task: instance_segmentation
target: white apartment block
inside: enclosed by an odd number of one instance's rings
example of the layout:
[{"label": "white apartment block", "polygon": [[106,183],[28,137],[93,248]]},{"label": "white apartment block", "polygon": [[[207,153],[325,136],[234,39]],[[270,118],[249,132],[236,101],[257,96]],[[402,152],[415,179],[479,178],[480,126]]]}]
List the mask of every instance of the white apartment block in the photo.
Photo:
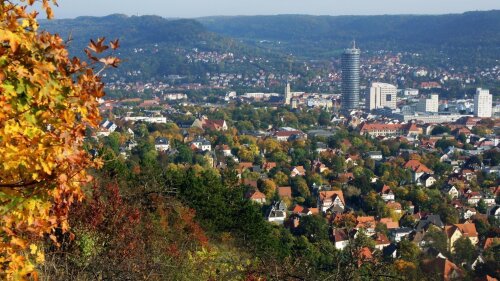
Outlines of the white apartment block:
[{"label": "white apartment block", "polygon": [[489,90],[485,89],[478,88],[474,97],[474,115],[477,117],[482,117],[491,118],[492,116],[492,96],[489,92]]},{"label": "white apartment block", "polygon": [[431,94],[430,97],[426,98],[421,98],[417,105],[417,111],[420,112],[438,112],[439,110],[439,95],[437,94]]},{"label": "white apartment block", "polygon": [[369,96],[367,102],[367,106],[369,110],[383,108],[397,109],[397,87],[391,84],[374,82],[371,86]]}]

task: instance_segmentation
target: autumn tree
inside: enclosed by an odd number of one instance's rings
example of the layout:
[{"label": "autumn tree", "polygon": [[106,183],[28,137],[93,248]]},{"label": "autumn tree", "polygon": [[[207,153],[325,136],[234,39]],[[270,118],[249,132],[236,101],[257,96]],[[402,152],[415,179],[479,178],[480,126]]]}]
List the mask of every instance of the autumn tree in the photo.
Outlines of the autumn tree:
[{"label": "autumn tree", "polygon": [[[81,184],[90,180],[85,168],[98,165],[83,148],[86,127],[97,127],[100,122],[97,99],[104,95],[99,72],[95,73],[94,68],[99,62],[107,66],[116,66],[120,60],[112,57],[97,57],[108,48],[103,39],[92,41],[86,50],[90,64],[76,58],[70,59],[64,41],[57,35],[38,30],[37,12],[30,8],[35,0],[23,0],[16,2],[0,0],[0,198],[0,279],[24,279],[31,275],[36,278],[35,265],[44,260],[43,251],[37,242],[40,238],[47,236],[57,243],[56,230],[60,233],[67,232],[69,228],[67,217],[70,206],[83,198]],[[53,18],[50,0],[42,0],[42,6],[48,18]],[[112,43],[113,49],[118,46],[118,41]]]}]

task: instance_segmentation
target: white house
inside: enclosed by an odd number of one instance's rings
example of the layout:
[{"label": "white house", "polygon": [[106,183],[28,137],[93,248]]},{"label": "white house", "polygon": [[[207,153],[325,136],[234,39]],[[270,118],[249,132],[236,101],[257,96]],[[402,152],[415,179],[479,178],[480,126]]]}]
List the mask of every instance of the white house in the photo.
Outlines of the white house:
[{"label": "white house", "polygon": [[108,136],[117,129],[117,125],[107,119],[106,119],[99,125],[99,129],[97,133],[96,132],[97,136]]},{"label": "white house", "polygon": [[395,196],[390,187],[386,185],[384,185],[380,193],[382,199],[386,202],[390,201],[394,201],[395,200]]},{"label": "white house", "polygon": [[279,224],[283,224],[286,218],[286,211],[287,207],[285,203],[282,201],[278,201],[280,202],[275,202],[271,207],[267,214],[267,220],[270,222]]},{"label": "white house", "polygon": [[334,243],[336,249],[342,250],[343,249],[349,244],[349,237],[347,231],[344,229],[338,229],[334,228],[332,231],[332,239]]},{"label": "white house", "polygon": [[170,148],[169,140],[167,138],[161,137],[159,137],[155,139],[155,148],[156,150],[161,152],[169,150]]},{"label": "white house", "polygon": [[400,242],[403,238],[408,236],[413,230],[413,229],[408,227],[405,227],[401,228],[395,229],[391,231],[391,235],[394,241],[396,242]]},{"label": "white house", "polygon": [[191,142],[192,146],[193,145],[198,149],[202,151],[211,151],[211,143],[207,140],[203,138],[198,138]]},{"label": "white house", "polygon": [[430,174],[425,173],[425,174],[420,177],[419,180],[420,184],[424,186],[425,187],[429,187],[433,185],[436,181],[436,179]]},{"label": "white house", "polygon": [[342,212],[345,208],[345,203],[343,195],[343,192],[340,190],[336,190],[334,191],[320,191],[318,194],[318,203],[317,205],[319,209],[323,212],[327,212],[329,210],[335,211],[337,210]]},{"label": "white house", "polygon": [[449,195],[451,199],[455,199],[458,198],[459,194],[459,193],[458,189],[454,186],[451,186],[446,193]]}]

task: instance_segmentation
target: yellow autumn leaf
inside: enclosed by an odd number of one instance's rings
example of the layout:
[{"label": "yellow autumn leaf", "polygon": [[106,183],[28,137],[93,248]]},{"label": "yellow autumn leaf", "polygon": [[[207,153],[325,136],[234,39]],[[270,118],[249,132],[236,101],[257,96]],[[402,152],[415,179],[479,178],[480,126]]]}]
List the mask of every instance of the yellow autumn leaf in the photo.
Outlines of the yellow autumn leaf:
[{"label": "yellow autumn leaf", "polygon": [[30,253],[34,255],[35,254],[37,253],[38,249],[38,247],[34,244],[30,244]]}]

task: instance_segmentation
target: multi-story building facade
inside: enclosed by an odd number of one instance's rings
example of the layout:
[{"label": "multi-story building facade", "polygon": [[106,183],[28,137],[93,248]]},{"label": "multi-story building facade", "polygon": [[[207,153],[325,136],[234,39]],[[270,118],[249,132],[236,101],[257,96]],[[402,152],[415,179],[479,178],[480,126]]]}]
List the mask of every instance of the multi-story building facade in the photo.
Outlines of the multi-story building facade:
[{"label": "multi-story building facade", "polygon": [[478,117],[487,118],[491,118],[492,116],[492,96],[489,92],[489,90],[485,89],[478,88],[474,97],[474,116]]},{"label": "multi-story building facade", "polygon": [[347,111],[359,109],[360,76],[360,49],[356,48],[355,43],[354,43],[352,48],[345,49],[344,53],[343,53],[341,58],[342,70],[342,110]]},{"label": "multi-story building facade", "polygon": [[426,98],[421,98],[418,104],[417,105],[417,111],[420,112],[438,112],[439,110],[439,98],[438,94],[431,94],[430,97]]},{"label": "multi-story building facade", "polygon": [[369,95],[367,101],[367,109],[371,110],[374,109],[385,108],[396,109],[397,105],[397,99],[396,101],[397,93],[397,87],[391,84],[374,82],[371,86]]}]

